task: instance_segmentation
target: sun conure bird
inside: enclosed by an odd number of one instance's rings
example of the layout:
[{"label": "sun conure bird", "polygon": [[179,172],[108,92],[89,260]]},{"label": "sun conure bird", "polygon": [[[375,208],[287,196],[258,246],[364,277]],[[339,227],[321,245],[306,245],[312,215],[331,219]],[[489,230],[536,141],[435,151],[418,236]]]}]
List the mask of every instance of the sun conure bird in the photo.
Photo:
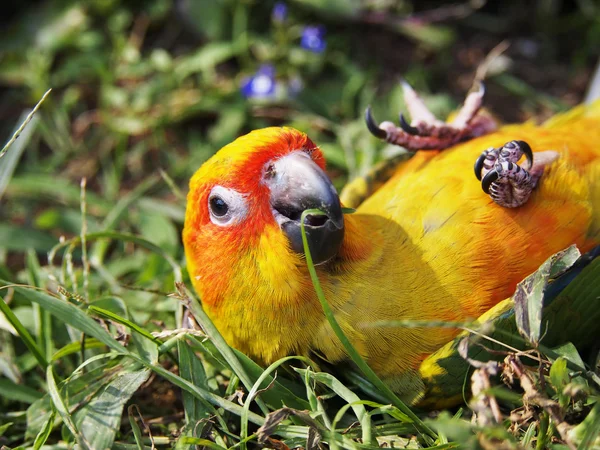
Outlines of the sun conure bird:
[{"label": "sun conure bird", "polygon": [[[300,220],[303,211],[318,207],[325,215],[308,215],[305,224],[310,249],[324,293],[346,335],[376,373],[397,392],[415,400],[423,390],[419,369],[424,360],[459,332],[451,328],[395,328],[368,325],[385,320],[423,320],[460,322],[477,317],[514,292],[516,284],[533,271],[552,254],[575,243],[583,252],[600,243],[600,103],[559,116],[540,127],[532,124],[503,126],[496,131],[490,119],[479,113],[478,92],[470,95],[452,125],[437,121],[425,110],[416,95],[409,107],[414,123],[402,119],[400,129],[387,122],[378,127],[369,113],[368,127],[378,136],[407,147],[448,148],[440,152],[421,152],[398,168],[394,176],[358,206],[356,213],[343,215],[340,199],[325,171],[324,155],[306,134],[294,129],[274,127],[256,130],[223,147],[198,170],[191,180],[183,236],[190,278],[208,314],[229,344],[265,365],[288,354],[317,355],[334,364],[348,358],[325,318],[308,273],[301,237]],[[522,153],[530,164],[516,164]]]}]

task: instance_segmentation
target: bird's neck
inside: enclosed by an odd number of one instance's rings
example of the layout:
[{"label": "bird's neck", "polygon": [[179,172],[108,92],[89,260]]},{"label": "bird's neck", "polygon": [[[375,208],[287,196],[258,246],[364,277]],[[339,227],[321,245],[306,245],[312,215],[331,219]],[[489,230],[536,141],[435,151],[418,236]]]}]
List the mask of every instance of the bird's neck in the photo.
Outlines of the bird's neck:
[{"label": "bird's neck", "polygon": [[345,215],[345,234],[342,246],[337,257],[329,267],[324,267],[325,271],[336,272],[341,266],[345,270],[351,272],[356,264],[363,265],[373,258],[377,258],[381,248],[384,237],[381,233],[380,222],[382,218],[372,215],[355,213]]}]

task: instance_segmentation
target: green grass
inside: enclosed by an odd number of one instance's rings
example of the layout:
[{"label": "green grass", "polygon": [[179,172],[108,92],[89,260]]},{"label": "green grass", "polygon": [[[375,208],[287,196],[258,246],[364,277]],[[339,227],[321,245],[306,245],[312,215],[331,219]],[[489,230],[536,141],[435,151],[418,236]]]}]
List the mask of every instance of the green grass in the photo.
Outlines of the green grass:
[{"label": "green grass", "polygon": [[[475,73],[464,52],[483,55],[515,29],[511,24],[523,11],[461,10],[433,5],[427,10],[415,2],[291,1],[286,24],[271,20],[271,4],[248,1],[175,2],[164,0],[135,3],[119,0],[23,2],[15,12],[0,41],[0,133],[6,143],[0,152],[0,445],[9,448],[190,448],[202,446],[216,449],[270,447],[372,448],[384,445],[414,448],[473,448],[490,442],[525,448],[562,447],[561,430],[544,400],[555,402],[571,427],[569,438],[578,448],[590,448],[600,430],[599,381],[593,351],[580,354],[573,346],[542,348],[542,374],[530,372],[540,397],[531,401],[531,416],[508,416],[523,411],[523,394],[503,388],[497,379],[471,406],[492,396],[500,401],[504,418],[500,423],[473,421],[470,407],[427,413],[404,404],[373,374],[329,315],[330,321],[358,368],[347,375],[317,371],[313,361],[291,356],[264,368],[228,346],[202,310],[188,279],[180,236],[188,178],[210,155],[242,133],[262,126],[287,124],[306,131],[324,152],[337,188],[397,151],[372,139],[362,121],[363,110],[371,103],[378,118],[395,118],[404,105],[396,81],[401,74],[425,94],[425,101],[442,117],[458,106],[469,84],[455,75]],[[552,2],[540,2],[529,38],[539,45],[537,57],[558,74],[551,84],[531,69],[532,61],[520,53],[518,41],[489,77],[490,109],[511,120],[556,112],[581,99],[581,75],[594,66],[600,26],[587,1],[555,11]],[[239,91],[245,79],[267,63],[274,66],[278,85],[272,97],[247,99]],[[304,25],[324,24],[327,28],[325,53],[312,53],[298,45]],[[512,345],[526,345],[513,318],[503,318],[514,325],[492,337]],[[582,284],[570,286],[570,295],[583,299],[592,294]],[[462,47],[481,38],[491,43]],[[536,280],[548,280],[548,265]],[[300,81],[303,86],[298,93],[289,89]],[[534,309],[541,298],[528,296]],[[326,313],[329,300],[319,295]],[[412,11],[421,22],[407,20]],[[560,315],[557,307],[547,317]]]}]

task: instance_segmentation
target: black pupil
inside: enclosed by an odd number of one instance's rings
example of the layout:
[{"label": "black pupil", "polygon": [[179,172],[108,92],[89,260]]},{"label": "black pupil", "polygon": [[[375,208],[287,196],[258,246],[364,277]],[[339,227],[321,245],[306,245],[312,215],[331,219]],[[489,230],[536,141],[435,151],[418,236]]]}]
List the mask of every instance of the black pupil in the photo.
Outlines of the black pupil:
[{"label": "black pupil", "polygon": [[212,197],[210,200],[210,205],[212,212],[215,216],[221,217],[228,213],[228,207],[225,201],[219,197]]}]

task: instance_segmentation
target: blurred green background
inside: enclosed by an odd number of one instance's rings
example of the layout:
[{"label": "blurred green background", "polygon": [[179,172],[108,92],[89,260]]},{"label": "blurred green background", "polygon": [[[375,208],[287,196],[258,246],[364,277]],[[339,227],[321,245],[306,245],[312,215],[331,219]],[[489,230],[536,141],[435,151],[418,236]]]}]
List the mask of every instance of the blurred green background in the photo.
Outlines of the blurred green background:
[{"label": "blurred green background", "polygon": [[[0,279],[56,290],[58,285],[70,291],[63,295],[74,304],[95,300],[155,332],[181,325],[183,310],[176,300],[168,296],[177,277],[168,261],[185,265],[180,238],[188,179],[204,160],[240,134],[268,125],[289,125],[306,132],[324,150],[336,187],[365,172],[376,162],[399,151],[372,138],[361,117],[370,103],[378,120],[395,120],[404,109],[399,79],[404,77],[420,92],[431,109],[442,118],[459,106],[477,74],[486,76],[486,107],[502,121],[541,120],[584,100],[600,50],[600,1],[537,0],[524,2],[349,0],[298,0],[283,2],[240,0],[69,0],[4,2],[2,4],[0,51],[0,135],[5,143],[46,91],[53,88],[31,124],[0,159]],[[12,442],[25,430],[24,411],[47,390],[42,372],[10,325],[0,316],[0,417],[15,422]],[[35,338],[45,358],[79,340],[78,335],[17,292],[1,291],[13,311]],[[147,416],[181,412],[180,397],[170,384],[155,384],[137,394]],[[95,239],[83,248],[74,240],[84,227],[88,232],[133,233],[146,240],[144,246],[115,234],[111,240]],[[61,355],[59,369],[67,376],[84,360]],[[51,261],[47,253],[62,239],[65,243]],[[88,180],[83,203],[80,182]]]},{"label": "blurred green background", "polygon": [[[458,106],[483,64],[488,82],[487,107],[503,121],[522,121],[532,117],[543,118],[583,100],[600,48],[600,3],[590,0],[568,1],[485,2],[481,0],[463,2],[368,0],[300,0],[285,2],[218,0],[150,0],[22,1],[3,5],[0,51],[0,135],[8,140],[23,111],[37,102],[48,88],[54,89],[36,118],[35,131],[21,150],[13,150],[11,170],[6,167],[0,191],[0,261],[18,270],[23,259],[11,252],[32,247],[46,251],[59,235],[77,232],[79,213],[67,208],[76,199],[80,179],[88,178],[88,190],[99,197],[90,209],[90,228],[98,227],[110,206],[149,178],[158,180],[163,169],[182,192],[195,169],[218,148],[251,129],[285,123],[307,132],[324,150],[337,186],[365,172],[374,162],[397,151],[374,141],[368,134],[361,119],[366,106],[373,103],[376,118],[394,120],[404,107],[398,81],[402,75],[423,94],[430,107],[443,117]],[[182,220],[182,204],[165,182],[151,183],[147,186],[178,226]],[[26,243],[21,245],[13,239],[27,230]],[[142,208],[158,208],[146,202]]]}]

